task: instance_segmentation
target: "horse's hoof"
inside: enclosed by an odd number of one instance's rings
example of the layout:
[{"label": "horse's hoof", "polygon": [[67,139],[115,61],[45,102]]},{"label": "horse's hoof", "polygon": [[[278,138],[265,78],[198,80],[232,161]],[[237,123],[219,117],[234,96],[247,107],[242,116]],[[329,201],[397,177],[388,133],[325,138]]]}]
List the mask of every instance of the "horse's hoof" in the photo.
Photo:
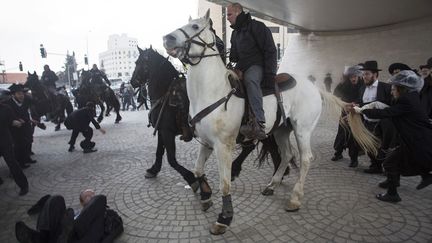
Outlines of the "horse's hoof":
[{"label": "horse's hoof", "polygon": [[274,194],[274,190],[267,187],[267,188],[264,189],[264,191],[262,191],[262,195],[266,196],[270,196]]},{"label": "horse's hoof", "polygon": [[228,227],[227,225],[221,224],[217,222],[213,224],[210,228],[210,233],[214,235],[220,235],[225,233]]},{"label": "horse's hoof", "polygon": [[115,124],[118,124],[120,122],[117,120],[116,119]]},{"label": "horse's hoof", "polygon": [[208,210],[213,204],[214,203],[210,200],[206,201],[208,202],[202,202],[201,204],[201,208],[203,212],[204,210],[204,212]]},{"label": "horse's hoof", "polygon": [[294,204],[290,202],[289,201],[285,208],[285,211],[290,212],[295,212],[299,211],[300,207],[300,205]]},{"label": "horse's hoof", "polygon": [[156,174],[151,173],[149,172],[145,172],[147,173],[143,176],[148,179],[150,178],[154,178],[158,175]]},{"label": "horse's hoof", "polygon": [[190,185],[191,188],[194,193],[196,193],[198,191],[199,187],[199,183],[200,182],[196,181]]}]

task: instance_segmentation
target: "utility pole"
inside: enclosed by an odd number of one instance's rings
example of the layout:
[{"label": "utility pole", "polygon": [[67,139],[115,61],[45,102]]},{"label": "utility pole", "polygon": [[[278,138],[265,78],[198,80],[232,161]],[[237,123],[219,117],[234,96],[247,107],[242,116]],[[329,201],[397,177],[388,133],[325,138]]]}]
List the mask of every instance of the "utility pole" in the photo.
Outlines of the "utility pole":
[{"label": "utility pole", "polygon": [[[227,43],[226,28],[226,8],[223,6],[221,6],[222,10],[222,39],[225,44],[224,47],[224,51],[225,53],[227,52],[226,47]],[[229,55],[225,54],[225,56],[224,54],[225,58]]]}]

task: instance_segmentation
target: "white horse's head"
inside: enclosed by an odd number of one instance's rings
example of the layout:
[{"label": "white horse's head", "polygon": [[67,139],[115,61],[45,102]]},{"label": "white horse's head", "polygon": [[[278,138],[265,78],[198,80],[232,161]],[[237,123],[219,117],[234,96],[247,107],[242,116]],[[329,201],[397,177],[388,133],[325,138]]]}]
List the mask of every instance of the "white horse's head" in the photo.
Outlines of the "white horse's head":
[{"label": "white horse's head", "polygon": [[209,20],[210,10],[207,10],[206,14],[202,18],[194,19],[192,21],[191,17],[188,24],[168,34],[163,37],[164,46],[168,54],[172,56],[188,63],[194,62],[191,60],[200,60],[205,54],[206,50],[210,49],[216,51],[216,43],[215,37],[212,31],[210,31],[210,24]]}]

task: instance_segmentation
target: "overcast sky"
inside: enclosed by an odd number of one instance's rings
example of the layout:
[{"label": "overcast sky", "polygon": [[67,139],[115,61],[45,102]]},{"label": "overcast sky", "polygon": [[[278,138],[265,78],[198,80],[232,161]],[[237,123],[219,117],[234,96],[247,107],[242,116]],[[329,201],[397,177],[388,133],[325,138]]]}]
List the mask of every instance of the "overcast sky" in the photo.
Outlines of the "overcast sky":
[{"label": "overcast sky", "polygon": [[[24,71],[37,71],[40,76],[44,64],[48,64],[55,71],[60,71],[66,57],[49,54],[50,52],[64,54],[75,51],[77,62],[82,68],[84,64],[84,55],[89,49],[89,64],[98,63],[98,54],[106,50],[108,35],[125,33],[129,36],[137,38],[140,47],[147,47],[151,44],[155,47],[162,48],[162,36],[187,23],[189,16],[196,18],[198,13],[197,0],[123,0],[119,1],[109,0],[93,0],[89,1],[79,0],[70,1],[58,0],[2,0],[0,5],[2,10],[0,16],[0,60],[5,63],[7,72],[17,72],[19,60],[23,63]],[[44,45],[48,53],[48,59],[42,59],[39,50],[40,43]],[[1,65],[0,71],[5,68]]]}]

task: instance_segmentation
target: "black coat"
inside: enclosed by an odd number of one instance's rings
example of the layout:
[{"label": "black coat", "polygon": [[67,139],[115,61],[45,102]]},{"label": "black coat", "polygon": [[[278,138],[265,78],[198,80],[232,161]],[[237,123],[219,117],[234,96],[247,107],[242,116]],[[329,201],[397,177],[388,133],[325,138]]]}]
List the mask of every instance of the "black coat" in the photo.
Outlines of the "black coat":
[{"label": "black coat", "polygon": [[41,80],[44,85],[48,87],[56,87],[56,81],[59,79],[57,75],[51,70],[47,71],[44,71],[42,75]]},{"label": "black coat", "polygon": [[408,176],[418,175],[432,170],[432,151],[431,147],[432,143],[432,125],[429,123],[428,118],[420,103],[419,95],[416,91],[410,93],[406,93],[397,99],[392,106],[384,109],[367,109],[363,111],[366,116],[373,119],[391,118],[394,125],[398,131],[400,138],[400,144],[403,156],[401,165],[400,166],[401,174]]},{"label": "black coat", "polygon": [[24,124],[20,127],[12,127],[11,130],[12,135],[15,139],[15,141],[29,142],[30,144],[32,141],[33,133],[30,118],[29,112],[30,106],[30,99],[26,96],[22,105],[18,106],[12,98],[8,100],[5,104],[9,106],[11,109],[13,113],[14,119],[18,120],[20,119],[24,121]]},{"label": "black coat", "polygon": [[0,104],[0,148],[9,147],[11,147],[13,142],[10,130],[12,125],[12,120],[13,122],[14,118],[13,112],[9,106],[2,104]]},{"label": "black coat", "polygon": [[424,107],[429,118],[432,119],[432,78],[430,74],[429,76],[424,79],[424,85],[420,93],[420,99],[423,106]]},{"label": "black coat", "polygon": [[88,128],[91,121],[96,129],[100,129],[100,125],[99,124],[94,118],[94,110],[86,107],[79,109],[72,112],[66,119],[64,123],[67,128],[75,130],[82,131]]},{"label": "black coat", "polygon": [[[391,85],[387,83],[381,82],[379,80],[377,88],[377,94],[375,102],[376,101],[377,101],[390,105],[392,100],[391,89]],[[366,85],[363,85],[360,89],[360,94],[359,99],[361,103],[360,104],[362,105],[367,104],[362,102],[363,101],[363,97],[366,87]]]},{"label": "black coat", "polygon": [[231,36],[231,40],[230,61],[237,63],[236,68],[244,72],[253,65],[259,65],[264,67],[264,71],[263,86],[269,86],[273,87],[274,83],[274,76],[276,75],[277,63],[277,52],[271,31],[262,22],[251,19],[250,13],[246,14],[243,12],[237,16],[236,23],[235,25],[231,26],[234,30]]}]

